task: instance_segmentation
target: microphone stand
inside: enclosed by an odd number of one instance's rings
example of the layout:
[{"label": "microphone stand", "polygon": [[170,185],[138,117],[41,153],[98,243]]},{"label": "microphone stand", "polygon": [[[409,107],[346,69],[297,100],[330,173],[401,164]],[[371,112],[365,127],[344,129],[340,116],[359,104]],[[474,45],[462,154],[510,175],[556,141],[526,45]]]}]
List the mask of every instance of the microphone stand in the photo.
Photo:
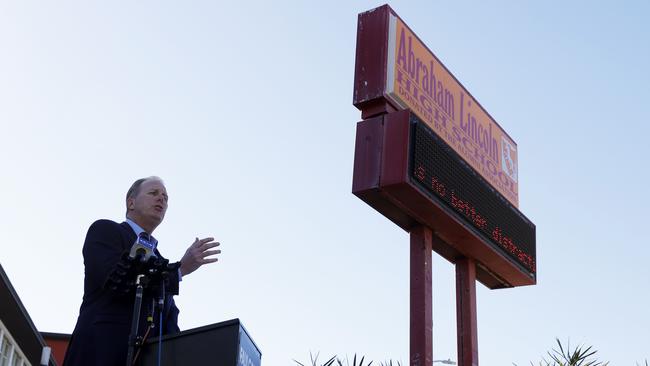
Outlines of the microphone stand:
[{"label": "microphone stand", "polygon": [[[161,364],[161,343],[160,341],[162,337],[162,323],[164,312],[164,296],[165,298],[164,289],[165,280],[162,276],[160,279],[161,293],[158,298],[156,302],[159,315],[159,329],[158,358],[158,366],[162,365]],[[151,312],[147,318],[148,325],[149,327],[146,331],[143,337],[138,337],[138,342],[137,346],[139,346],[132,361],[132,365],[136,363],[139,356],[143,348],[144,344],[147,340],[151,330],[155,327],[154,318],[155,318],[156,306],[152,305]]]},{"label": "microphone stand", "polygon": [[[158,292],[158,302],[160,325],[161,329],[158,331],[162,333],[162,320],[164,313],[165,292],[167,292],[168,278],[171,271],[178,271],[180,263],[169,264],[169,260],[150,257],[145,261],[139,252],[135,257],[132,257],[126,252],[123,257],[109,277],[106,286],[110,289],[119,293],[128,294],[135,282],[129,281],[130,276],[135,275],[136,279],[135,283],[136,287],[130,334],[128,340],[128,348],[126,366],[133,366],[137,359],[141,347],[143,343],[143,338],[138,336],[138,332],[141,310],[145,288],[154,291],[149,287],[155,285],[151,282],[160,281]],[[155,313],[155,305],[151,316],[153,321]],[[172,291],[172,294],[177,294],[177,292]],[[160,358],[160,348],[159,350],[159,360]]]},{"label": "microphone stand", "polygon": [[136,279],[136,291],[131,328],[131,332],[129,336],[128,345],[127,361],[126,366],[132,366],[134,361],[134,357],[135,347],[140,345],[139,339],[138,335],[137,337],[140,318],[140,314],[143,296],[143,283],[146,279],[146,276],[142,274],[139,274]]},{"label": "microphone stand", "polygon": [[162,344],[163,318],[164,314],[165,294],[165,278],[161,277],[161,293],[158,301],[159,315],[159,323],[158,346],[158,353],[157,358],[158,362],[158,366],[161,366]]}]

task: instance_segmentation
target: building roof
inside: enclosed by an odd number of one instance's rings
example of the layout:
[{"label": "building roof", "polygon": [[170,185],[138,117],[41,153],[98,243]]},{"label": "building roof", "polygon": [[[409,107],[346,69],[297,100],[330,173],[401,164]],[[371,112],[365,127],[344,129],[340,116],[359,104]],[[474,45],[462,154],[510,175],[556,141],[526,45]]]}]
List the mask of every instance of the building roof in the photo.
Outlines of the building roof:
[{"label": "building roof", "polygon": [[[0,265],[0,319],[31,364],[35,366],[40,364],[42,349],[46,345],[44,340],[32,321],[10,281],[1,264]],[[50,357],[49,366],[57,366],[56,362]]]}]

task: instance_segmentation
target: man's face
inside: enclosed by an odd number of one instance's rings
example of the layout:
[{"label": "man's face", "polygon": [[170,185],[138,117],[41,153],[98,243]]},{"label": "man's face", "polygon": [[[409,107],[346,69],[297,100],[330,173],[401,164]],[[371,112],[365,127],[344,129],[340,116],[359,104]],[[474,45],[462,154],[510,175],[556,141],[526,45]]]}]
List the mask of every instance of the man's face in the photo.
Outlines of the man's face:
[{"label": "man's face", "polygon": [[138,194],[127,201],[129,212],[128,216],[142,227],[150,233],[161,223],[165,215],[168,203],[168,197],[166,189],[162,182],[158,180],[148,180],[141,184]]}]

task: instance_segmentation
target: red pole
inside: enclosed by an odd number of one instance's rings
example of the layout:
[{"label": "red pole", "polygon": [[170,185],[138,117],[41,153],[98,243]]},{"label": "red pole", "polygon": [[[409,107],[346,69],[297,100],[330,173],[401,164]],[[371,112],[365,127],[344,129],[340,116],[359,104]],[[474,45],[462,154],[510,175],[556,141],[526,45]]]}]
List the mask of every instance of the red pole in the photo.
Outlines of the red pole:
[{"label": "red pole", "polygon": [[461,258],[456,261],[457,323],[457,339],[459,366],[478,366],[477,318],[476,303],[476,269],[474,260],[469,258]]},{"label": "red pole", "polygon": [[433,358],[433,345],[432,338],[433,334],[432,315],[432,268],[431,264],[432,254],[432,230],[425,226],[419,226],[411,230],[410,235],[410,354],[410,366],[431,366]]}]

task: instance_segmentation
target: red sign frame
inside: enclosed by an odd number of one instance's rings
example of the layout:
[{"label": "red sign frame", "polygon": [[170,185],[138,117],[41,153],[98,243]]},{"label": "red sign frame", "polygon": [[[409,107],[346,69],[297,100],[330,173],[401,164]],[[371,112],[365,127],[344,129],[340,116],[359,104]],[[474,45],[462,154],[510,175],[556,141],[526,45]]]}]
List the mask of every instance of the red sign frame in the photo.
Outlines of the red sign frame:
[{"label": "red sign frame", "polygon": [[468,257],[476,260],[476,278],[487,287],[492,289],[536,284],[536,274],[524,269],[474,232],[462,219],[448,213],[442,205],[436,203],[412,182],[409,166],[411,133],[410,118],[412,112],[406,110],[386,114],[364,120],[357,124],[353,181],[353,193],[406,231],[410,231],[421,224],[431,228],[434,234],[432,249],[445,258],[455,264],[458,258]]},{"label": "red sign frame", "polygon": [[397,110],[410,109],[453,149],[496,190],[515,207],[519,206],[518,151],[516,143],[468,91],[387,4],[359,15],[353,104],[362,111],[362,119],[383,113],[389,113]]}]

